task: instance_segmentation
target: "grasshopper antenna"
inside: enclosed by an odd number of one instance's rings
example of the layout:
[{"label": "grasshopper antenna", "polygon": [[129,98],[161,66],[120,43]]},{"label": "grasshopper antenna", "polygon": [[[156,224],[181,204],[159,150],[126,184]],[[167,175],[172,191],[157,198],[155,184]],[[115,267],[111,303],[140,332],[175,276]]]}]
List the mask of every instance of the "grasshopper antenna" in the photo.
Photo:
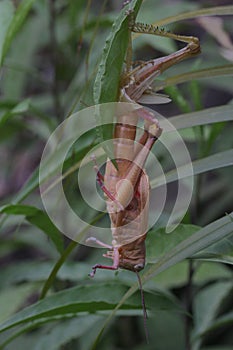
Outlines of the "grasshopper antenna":
[{"label": "grasshopper antenna", "polygon": [[143,312],[144,329],[145,333],[146,341],[148,345],[149,343],[149,335],[147,325],[147,317],[148,319],[147,312],[145,302],[145,300],[142,286],[142,282],[140,277],[139,272],[135,271],[136,273],[139,285],[139,288],[141,296],[141,300]]}]

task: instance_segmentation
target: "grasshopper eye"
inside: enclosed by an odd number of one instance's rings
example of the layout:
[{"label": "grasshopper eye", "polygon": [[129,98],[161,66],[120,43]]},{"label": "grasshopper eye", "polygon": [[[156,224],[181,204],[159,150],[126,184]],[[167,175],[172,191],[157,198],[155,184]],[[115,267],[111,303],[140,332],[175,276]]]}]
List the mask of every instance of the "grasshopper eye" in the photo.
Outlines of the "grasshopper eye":
[{"label": "grasshopper eye", "polygon": [[139,271],[140,271],[144,268],[144,264],[140,263],[141,264],[137,264],[134,266],[134,270],[138,272]]}]

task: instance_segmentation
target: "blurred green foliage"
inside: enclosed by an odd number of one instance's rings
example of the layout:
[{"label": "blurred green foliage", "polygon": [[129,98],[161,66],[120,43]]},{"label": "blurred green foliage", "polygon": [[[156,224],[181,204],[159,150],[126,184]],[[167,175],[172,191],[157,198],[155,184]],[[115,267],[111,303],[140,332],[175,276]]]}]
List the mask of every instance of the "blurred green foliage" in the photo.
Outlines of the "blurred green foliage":
[{"label": "blurred green foliage", "polygon": [[[180,1],[164,2],[157,0],[132,1],[140,8],[137,19],[145,23],[156,23],[176,33],[200,36],[202,52],[200,56],[173,67],[155,83],[155,91],[164,88],[174,101],[168,106],[159,106],[158,111],[172,120],[184,139],[194,162],[195,188],[192,203],[181,225],[172,234],[167,234],[164,227],[153,227],[147,237],[147,265],[142,275],[143,286],[148,312],[149,346],[145,342],[140,295],[134,274],[124,270],[116,274],[109,271],[99,271],[93,281],[87,276],[92,264],[102,260],[100,249],[90,249],[63,237],[43,208],[39,190],[39,162],[46,142],[53,130],[71,114],[94,104],[93,85],[97,74],[97,86],[101,77],[97,73],[101,59],[110,57],[108,52],[103,50],[107,36],[115,40],[112,24],[125,18],[121,3],[115,1],[29,0],[1,0],[0,5],[0,60],[1,64],[0,109],[0,193],[1,203],[0,260],[1,272],[0,295],[0,347],[8,350],[30,348],[34,350],[51,349],[124,349],[231,350],[233,342],[232,328],[233,320],[232,296],[233,288],[232,270],[233,258],[232,173],[233,154],[232,127],[233,114],[232,101],[233,45],[230,40],[233,29],[233,6],[223,1],[204,2]],[[67,156],[64,166],[64,185],[67,196],[76,209],[85,214],[89,224],[98,219],[86,206],[74,184],[80,162],[93,145],[99,144],[94,130],[83,136]],[[144,60],[165,55],[179,49],[173,40],[143,35],[133,39],[134,60]],[[114,75],[106,63],[103,79],[116,91],[119,71]],[[160,156],[168,181],[173,182],[176,175],[162,150]],[[117,57],[118,42],[110,46],[111,54]],[[214,25],[210,20],[218,15],[222,22]],[[204,15],[210,16],[204,26],[200,20]],[[221,28],[211,33],[210,27]],[[156,179],[152,179],[152,187],[156,185]]]}]

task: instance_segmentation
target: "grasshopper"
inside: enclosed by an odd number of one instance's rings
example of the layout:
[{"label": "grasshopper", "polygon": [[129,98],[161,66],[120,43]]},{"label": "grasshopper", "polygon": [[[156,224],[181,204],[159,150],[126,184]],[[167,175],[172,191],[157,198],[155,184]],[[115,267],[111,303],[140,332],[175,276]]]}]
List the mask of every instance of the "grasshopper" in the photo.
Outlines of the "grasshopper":
[{"label": "grasshopper", "polygon": [[[118,267],[136,272],[140,271],[145,266],[145,241],[147,229],[149,197],[149,178],[143,168],[150,151],[153,145],[160,135],[162,131],[157,120],[153,116],[153,115],[144,108],[140,108],[125,115],[119,117],[116,125],[114,135],[115,145],[115,158],[117,165],[117,169],[111,160],[107,161],[104,176],[100,173],[96,165],[97,179],[106,196],[107,210],[111,220],[111,227],[113,239],[112,246],[103,243],[90,236],[89,240],[109,249],[105,257],[113,259],[113,265],[111,266],[96,264],[93,268],[92,272],[90,276],[94,276],[97,268],[116,270]],[[146,119],[144,133],[135,146],[136,126],[137,118],[142,118]]]},{"label": "grasshopper", "polygon": [[[149,196],[150,191],[149,180],[144,168],[145,163],[152,147],[161,134],[162,130],[156,117],[144,107],[139,108],[125,115],[118,117],[114,132],[114,156],[116,164],[109,160],[107,161],[104,177],[100,172],[96,164],[97,180],[106,197],[106,205],[111,221],[112,245],[108,245],[92,237],[88,238],[87,242],[94,242],[109,250],[102,256],[112,259],[113,265],[96,264],[92,267],[91,278],[95,275],[97,269],[117,270],[119,268],[126,269],[137,273],[145,267],[145,242],[147,231]],[[141,103],[162,103],[168,101],[167,97],[154,95],[150,85],[158,75],[175,64],[187,58],[197,55],[200,51],[199,38],[173,34],[157,28],[152,25],[147,25],[140,23],[135,23],[129,20],[129,25],[131,32],[150,34],[171,38],[186,43],[185,47],[167,56],[150,60],[139,65],[135,68],[131,68],[130,53],[127,57],[126,70],[121,76],[120,85],[119,100],[124,102]],[[135,143],[137,122],[140,117],[144,120],[144,131],[140,139]]]}]

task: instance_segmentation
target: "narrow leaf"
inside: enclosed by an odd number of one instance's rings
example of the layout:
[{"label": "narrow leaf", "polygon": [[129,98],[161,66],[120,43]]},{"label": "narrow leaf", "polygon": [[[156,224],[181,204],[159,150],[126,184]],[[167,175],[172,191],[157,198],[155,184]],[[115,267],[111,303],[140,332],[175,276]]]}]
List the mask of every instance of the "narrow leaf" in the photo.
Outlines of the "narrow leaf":
[{"label": "narrow leaf", "polygon": [[14,38],[17,33],[21,27],[23,23],[35,0],[23,0],[19,5],[14,15],[8,28],[2,50],[2,55],[0,63],[3,64],[3,61]]},{"label": "narrow leaf", "polygon": [[3,213],[10,215],[24,215],[26,220],[40,229],[51,238],[59,253],[63,253],[63,237],[60,232],[52,222],[46,213],[36,207],[24,205],[7,205],[0,208],[0,213],[5,214]]},{"label": "narrow leaf", "polygon": [[8,119],[16,115],[24,113],[28,111],[30,106],[30,99],[25,99],[16,105],[13,109],[8,111],[0,117],[0,127],[2,127],[4,123],[5,123],[9,120]]},{"label": "narrow leaf", "polygon": [[188,257],[192,257],[194,254],[215,243],[218,242],[231,233],[233,229],[233,220],[232,222],[233,213],[230,214],[206,226],[186,239],[180,243],[175,247],[168,252],[155,264],[143,275],[143,280],[144,282],[148,280],[152,277],[163,271],[171,266]]},{"label": "narrow leaf", "polygon": [[[202,159],[198,160],[192,162],[193,168],[193,175],[200,174],[211,170],[233,165],[233,150],[226,150],[228,151],[221,152]],[[184,178],[191,175],[186,171],[190,168],[190,164],[184,165],[175,169],[170,171],[171,172],[166,173],[165,177],[162,176],[150,181],[151,188],[155,188],[160,186],[163,184],[167,184],[177,180],[178,179],[177,174],[179,170],[179,179]]]},{"label": "narrow leaf", "polygon": [[[111,32],[106,40],[95,81],[93,90],[94,98],[94,103],[99,104],[110,102],[117,102],[119,99],[120,82],[124,61],[130,40],[130,34],[129,24],[130,16],[129,11],[133,10],[135,18],[143,0],[134,0],[128,5],[123,8],[113,24]],[[105,113],[101,110],[95,114],[99,124],[105,124],[101,127],[98,127],[97,132],[101,142],[112,138],[113,131],[113,127],[112,123],[113,119],[113,113]],[[112,152],[111,148],[107,146],[106,151],[111,158]]]},{"label": "narrow leaf", "polygon": [[205,79],[224,76],[228,76],[233,75],[233,64],[228,64],[230,65],[218,66],[209,68],[201,69],[177,75],[167,78],[162,81],[156,82],[156,84],[154,88],[155,91],[159,91],[169,86],[171,86],[199,79]]},{"label": "narrow leaf", "polygon": [[231,104],[227,105],[226,105],[209,108],[199,111],[180,115],[170,118],[169,120],[173,125],[176,129],[185,129],[191,127],[203,125],[210,124],[218,122],[231,121],[233,120],[233,109]]},{"label": "narrow leaf", "polygon": [[195,299],[194,306],[194,320],[195,324],[194,331],[194,338],[197,338],[197,341],[199,341],[199,336],[209,328],[217,314],[217,313],[225,298],[232,292],[233,288],[233,283],[228,281],[229,282],[218,282],[200,291],[197,295]]},{"label": "narrow leaf", "polygon": [[14,9],[12,1],[6,0],[0,2],[0,63],[2,59],[4,42],[5,42],[8,28],[13,17],[14,11]]},{"label": "narrow leaf", "polygon": [[221,6],[205,8],[200,9],[192,11],[184,12],[174,16],[175,15],[160,20],[155,22],[154,25],[157,26],[162,26],[166,25],[170,23],[173,23],[177,21],[185,20],[195,18],[202,16],[228,15],[233,14],[233,8],[232,4],[227,6]]},{"label": "narrow leaf", "polygon": [[194,257],[198,259],[211,261],[215,261],[233,265],[233,234],[229,236],[220,241],[215,244],[196,254],[195,255]]},{"label": "narrow leaf", "polygon": [[[2,332],[17,325],[36,320],[39,320],[46,317],[53,319],[54,316],[63,316],[71,314],[75,315],[76,314],[90,313],[99,311],[110,310],[117,305],[120,296],[124,294],[128,288],[122,285],[109,283],[103,284],[98,283],[93,289],[93,285],[80,286],[63,291],[49,297],[30,306],[19,312],[7,321],[0,325],[0,332]],[[141,309],[140,298],[134,298],[124,305],[124,309]]]}]

